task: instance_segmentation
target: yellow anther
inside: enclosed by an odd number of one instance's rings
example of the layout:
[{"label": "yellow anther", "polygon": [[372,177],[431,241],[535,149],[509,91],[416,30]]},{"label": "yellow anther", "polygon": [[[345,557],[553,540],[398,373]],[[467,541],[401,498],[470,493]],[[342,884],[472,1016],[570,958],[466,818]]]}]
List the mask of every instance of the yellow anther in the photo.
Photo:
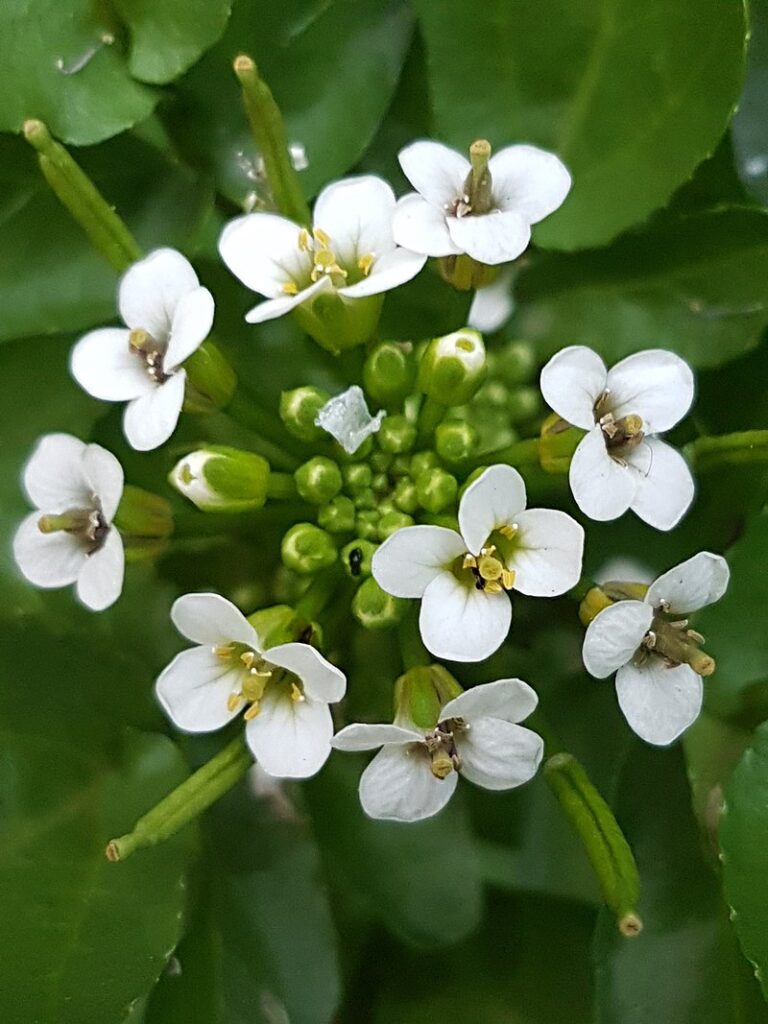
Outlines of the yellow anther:
[{"label": "yellow anther", "polygon": [[301,690],[297,684],[294,681],[291,685],[291,700],[294,702],[301,702],[305,700],[305,698]]},{"label": "yellow anther", "polygon": [[643,420],[639,415],[633,414],[629,414],[619,421],[623,426],[624,433],[628,437],[632,437],[643,432]]},{"label": "yellow anther", "polygon": [[247,651],[242,653],[240,657],[241,662],[245,665],[246,668],[250,669],[255,661],[256,657],[255,653],[252,651]]},{"label": "yellow anther", "polygon": [[233,648],[231,644],[219,646],[214,647],[213,652],[216,657],[224,659],[230,658],[233,652]]},{"label": "yellow anther", "polygon": [[444,749],[439,749],[431,753],[431,761],[430,766],[433,776],[441,780],[446,778],[454,769],[454,763],[449,753]]},{"label": "yellow anther", "polygon": [[502,582],[504,590],[511,590],[514,584],[516,577],[516,571],[514,570],[504,569],[502,575]]},{"label": "yellow anther", "polygon": [[360,257],[357,265],[365,277],[369,275],[375,260],[375,257],[373,253],[369,253]]},{"label": "yellow anther", "polygon": [[256,717],[260,714],[260,708],[259,703],[255,702],[248,707],[243,716],[244,720],[249,721]]},{"label": "yellow anther", "polygon": [[233,693],[228,697],[227,704],[227,708],[229,712],[235,711],[242,699],[241,694],[237,693]]},{"label": "yellow anther", "polygon": [[285,282],[282,286],[282,292],[287,295],[294,295],[298,294],[298,286],[292,281],[288,281],[290,282]]},{"label": "yellow anther", "polygon": [[314,239],[324,247],[329,248],[331,244],[330,236],[320,228],[313,228],[313,233]]},{"label": "yellow anther", "polygon": [[130,348],[136,351],[142,351],[148,348],[151,344],[153,339],[147,331],[142,329],[134,329],[130,331],[128,340]]},{"label": "yellow anther", "polygon": [[502,534],[506,538],[512,540],[516,535],[519,528],[517,524],[506,524],[499,527],[498,532]]},{"label": "yellow anther", "polygon": [[307,251],[311,249],[311,239],[309,233],[306,229],[301,229],[298,236],[298,246],[300,251]]},{"label": "yellow anther", "polygon": [[481,577],[487,581],[496,581],[501,579],[505,570],[503,564],[500,560],[489,553],[485,554],[485,548],[477,562],[477,567]]},{"label": "yellow anther", "polygon": [[475,568],[477,565],[477,561],[475,557],[471,554],[467,553],[464,557],[462,564],[463,569],[471,568]]}]

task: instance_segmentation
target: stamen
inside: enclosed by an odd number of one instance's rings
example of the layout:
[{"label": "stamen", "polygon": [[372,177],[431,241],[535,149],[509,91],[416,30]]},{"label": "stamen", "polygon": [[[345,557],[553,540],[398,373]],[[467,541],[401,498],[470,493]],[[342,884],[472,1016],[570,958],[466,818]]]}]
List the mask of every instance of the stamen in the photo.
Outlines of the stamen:
[{"label": "stamen", "polygon": [[305,697],[297,684],[294,681],[291,685],[291,700],[296,703],[305,701]]},{"label": "stamen", "polygon": [[325,248],[330,248],[331,242],[330,238],[326,232],[321,229],[316,227],[317,228],[313,228],[313,234],[314,238],[319,244]]},{"label": "stamen", "polygon": [[243,717],[245,721],[249,721],[258,716],[261,710],[259,704],[255,702],[246,709]]},{"label": "stamen", "polygon": [[284,294],[292,296],[298,294],[298,287],[292,280],[283,284],[281,289]]},{"label": "stamen", "polygon": [[498,528],[498,531],[501,535],[510,540],[514,539],[519,530],[519,525],[515,523],[513,524],[506,524]]},{"label": "stamen", "polygon": [[311,250],[312,244],[309,232],[305,229],[301,229],[298,238],[298,244],[299,250],[303,252]]},{"label": "stamen", "polygon": [[229,695],[227,702],[227,708],[229,712],[235,711],[242,699],[241,694],[237,693],[233,693]]},{"label": "stamen", "polygon": [[247,651],[242,653],[240,657],[241,662],[246,666],[250,670],[253,664],[256,659],[256,654],[252,651]]},{"label": "stamen", "polygon": [[213,652],[216,657],[224,659],[230,659],[234,649],[232,644],[225,644],[227,645],[215,646],[214,645]]},{"label": "stamen", "polygon": [[369,275],[375,260],[375,256],[373,253],[369,253],[360,257],[358,260],[358,267],[366,278]]}]

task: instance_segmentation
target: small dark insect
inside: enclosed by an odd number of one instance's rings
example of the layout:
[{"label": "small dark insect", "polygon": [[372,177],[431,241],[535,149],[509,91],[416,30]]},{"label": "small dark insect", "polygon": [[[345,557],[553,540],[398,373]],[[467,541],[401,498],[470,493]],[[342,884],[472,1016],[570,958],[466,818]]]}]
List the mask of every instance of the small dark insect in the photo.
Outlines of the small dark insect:
[{"label": "small dark insect", "polygon": [[348,560],[351,574],[354,576],[360,576],[363,557],[363,552],[361,548],[355,547],[349,553]]}]

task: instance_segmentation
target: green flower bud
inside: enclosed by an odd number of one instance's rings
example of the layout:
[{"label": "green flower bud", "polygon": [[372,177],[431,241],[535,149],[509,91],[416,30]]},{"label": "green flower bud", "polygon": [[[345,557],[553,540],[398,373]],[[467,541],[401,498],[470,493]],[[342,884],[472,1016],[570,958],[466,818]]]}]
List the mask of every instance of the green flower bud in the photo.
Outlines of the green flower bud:
[{"label": "green flower bud", "polygon": [[569,471],[571,459],[580,441],[584,435],[583,431],[570,425],[559,417],[555,412],[545,419],[540,431],[539,450],[539,459],[542,469],[549,473],[556,474],[567,474]]},{"label": "green flower bud", "polygon": [[394,489],[393,496],[394,502],[398,509],[405,513],[414,513],[419,507],[419,500],[416,485],[412,479],[408,478],[402,478],[397,481]]},{"label": "green flower bud", "polygon": [[396,719],[403,719],[412,723],[422,729],[431,730],[437,725],[441,708],[449,701],[460,695],[463,691],[460,685],[442,665],[435,665],[413,667],[396,680],[394,698]]},{"label": "green flower bud", "polygon": [[533,377],[538,366],[534,349],[530,343],[523,341],[513,341],[504,346],[497,354],[496,369],[499,377],[508,385],[527,384]]},{"label": "green flower bud", "polygon": [[461,420],[451,420],[438,425],[435,432],[435,443],[437,454],[447,462],[452,463],[459,462],[471,456],[476,450],[479,438],[476,430],[469,422]]},{"label": "green flower bud", "polygon": [[540,392],[537,388],[530,386],[521,386],[511,391],[507,405],[508,414],[512,423],[520,423],[532,419],[541,411],[542,404]]},{"label": "green flower bud", "polygon": [[191,413],[209,413],[226,406],[233,396],[237,383],[237,376],[228,361],[214,343],[209,340],[204,343],[184,361],[183,365],[186,372],[184,411]]},{"label": "green flower bud", "polygon": [[320,410],[330,399],[330,394],[322,389],[310,386],[304,386],[281,393],[279,414],[287,430],[295,437],[307,442],[317,441],[325,437],[325,432],[319,427],[315,425],[315,419]]},{"label": "green flower bud", "polygon": [[316,456],[307,461],[295,471],[294,477],[299,495],[310,503],[319,505],[328,503],[340,492],[343,482],[341,470],[335,462],[323,456]]},{"label": "green flower bud", "polygon": [[331,536],[326,531],[311,523],[299,523],[290,528],[284,536],[281,545],[282,560],[287,567],[300,574],[311,574],[333,565],[337,557],[337,549]]},{"label": "green flower bud", "polygon": [[371,575],[371,560],[378,546],[370,540],[358,537],[343,547],[340,553],[341,560],[347,574],[354,578],[359,577],[366,577]]},{"label": "green flower bud", "polygon": [[389,409],[402,405],[403,400],[414,390],[417,368],[412,344],[407,342],[383,341],[374,346],[367,356],[363,369],[363,382],[366,393],[379,405]]},{"label": "green flower bud", "polygon": [[378,511],[370,510],[363,510],[357,514],[355,521],[355,529],[359,536],[372,541],[378,539],[378,527],[379,515]]},{"label": "green flower bud", "polygon": [[380,517],[397,510],[396,506],[391,495],[388,495],[381,499],[377,507]]},{"label": "green flower bud", "polygon": [[430,342],[422,356],[419,366],[418,387],[436,402],[444,406],[462,405],[469,401],[485,378],[486,370],[485,347],[480,333],[468,327]]},{"label": "green flower bud", "polygon": [[246,617],[256,631],[264,648],[269,648],[285,643],[297,641],[309,624],[298,617],[294,609],[287,605],[277,605],[261,609]]},{"label": "green flower bud", "polygon": [[408,605],[404,600],[396,598],[382,590],[372,577],[365,580],[355,593],[352,603],[352,613],[359,623],[365,628],[374,630],[391,628],[398,623]]},{"label": "green flower bud", "polygon": [[398,455],[393,459],[388,472],[395,477],[403,477],[409,475],[410,469],[410,459],[405,455]]},{"label": "green flower bud", "polygon": [[438,269],[441,276],[444,280],[458,290],[463,291],[481,288],[493,283],[497,276],[499,268],[478,262],[465,253],[441,257],[438,261]]},{"label": "green flower bud", "polygon": [[321,293],[312,300],[297,307],[294,311],[295,318],[307,333],[323,347],[334,354],[365,343],[373,336],[378,325],[384,295],[377,295],[346,301],[336,293]]},{"label": "green flower bud", "polygon": [[427,470],[438,466],[438,458],[433,450],[424,451],[418,452],[411,457],[409,470],[410,475],[414,480]]},{"label": "green flower bud", "polygon": [[377,450],[372,453],[369,461],[374,472],[386,472],[389,468],[393,460],[393,455],[388,451]]},{"label": "green flower bud", "polygon": [[391,534],[404,527],[413,525],[414,521],[413,517],[400,511],[392,511],[381,516],[378,523],[378,537],[382,542],[388,538]]},{"label": "green flower bud", "polygon": [[372,488],[375,493],[379,495],[386,493],[389,488],[389,479],[386,473],[379,473],[374,476],[372,483]]},{"label": "green flower bud", "polygon": [[455,503],[458,491],[458,483],[455,477],[441,469],[434,469],[423,473],[416,479],[416,489],[419,502],[423,508],[432,513],[438,513]]},{"label": "green flower bud", "polygon": [[173,532],[174,526],[172,509],[168,501],[160,496],[131,485],[125,485],[117,511],[114,517],[114,524],[121,533],[127,561],[139,561],[158,557],[165,548],[167,540]]},{"label": "green flower bud", "polygon": [[362,510],[369,510],[376,509],[378,504],[378,498],[371,486],[359,492],[354,499],[355,508]]},{"label": "green flower bud", "polygon": [[416,442],[417,430],[415,425],[401,415],[392,415],[384,419],[378,432],[377,437],[378,444],[382,450],[389,453],[398,454],[410,451]]},{"label": "green flower bud", "polygon": [[367,464],[358,462],[342,466],[342,477],[347,488],[352,492],[365,489],[371,486],[373,475],[371,467]]},{"label": "green flower bud", "polygon": [[261,508],[265,504],[270,476],[270,466],[264,458],[254,453],[224,446],[211,446],[193,452],[181,459],[169,474],[169,481],[175,489],[203,511],[223,511],[234,512]]},{"label": "green flower bud", "polygon": [[353,501],[345,495],[338,495],[327,504],[322,506],[318,511],[318,524],[324,529],[331,533],[339,533],[350,532],[354,529],[355,521],[355,507]]}]

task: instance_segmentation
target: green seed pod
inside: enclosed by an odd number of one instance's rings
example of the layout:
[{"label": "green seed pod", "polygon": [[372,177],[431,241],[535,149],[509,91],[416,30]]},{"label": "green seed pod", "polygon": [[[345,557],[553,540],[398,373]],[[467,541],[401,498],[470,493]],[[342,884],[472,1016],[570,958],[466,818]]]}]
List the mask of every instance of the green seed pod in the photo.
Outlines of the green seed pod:
[{"label": "green seed pod", "polygon": [[414,524],[414,520],[411,516],[399,511],[392,511],[381,516],[378,523],[378,537],[382,542],[393,533],[400,529]]},{"label": "green seed pod", "polygon": [[435,443],[437,454],[447,462],[452,463],[459,462],[471,456],[476,450],[478,442],[478,433],[469,422],[461,420],[451,420],[438,425],[435,434]]},{"label": "green seed pod", "polygon": [[393,597],[381,589],[372,577],[365,580],[355,593],[352,603],[352,613],[360,624],[367,629],[386,629],[395,626],[402,616],[407,605],[404,600]]},{"label": "green seed pod", "polygon": [[438,513],[455,503],[458,491],[458,483],[455,477],[441,469],[434,469],[423,473],[416,479],[416,489],[419,502],[423,508],[432,513]]},{"label": "green seed pod", "polygon": [[404,415],[392,415],[384,419],[378,432],[377,437],[378,444],[383,451],[397,455],[410,451],[416,442],[417,432],[416,426],[409,421]]},{"label": "green seed pod", "polygon": [[347,574],[354,578],[359,577],[368,577],[371,573],[371,560],[378,545],[365,538],[357,537],[342,548],[340,554],[341,561]]},{"label": "green seed pod", "polygon": [[330,399],[329,393],[321,389],[309,385],[291,390],[282,392],[280,400],[279,414],[288,432],[295,437],[307,442],[315,441],[326,437],[325,432],[319,427],[315,425],[315,419],[320,410]]},{"label": "green seed pod", "polygon": [[323,456],[316,456],[307,461],[295,471],[294,476],[298,492],[302,498],[311,503],[319,505],[328,503],[338,494],[341,489],[343,481],[341,471],[338,465],[332,460]]},{"label": "green seed pod", "polygon": [[458,406],[468,402],[482,383],[486,374],[486,356],[482,336],[475,330],[466,328],[443,337],[432,339],[420,359],[418,381],[419,388],[436,402],[444,406]]},{"label": "green seed pod", "polygon": [[337,548],[331,536],[326,531],[311,523],[299,523],[290,528],[284,536],[281,545],[282,560],[287,567],[301,574],[311,574],[331,566],[337,559]]},{"label": "green seed pod", "polygon": [[270,465],[261,455],[225,446],[210,446],[191,453],[183,458],[175,465],[168,478],[171,485],[180,493],[203,511],[223,511],[234,512],[262,508],[266,501],[270,476]]},{"label": "green seed pod", "polygon": [[318,511],[318,524],[324,529],[331,533],[339,533],[350,532],[354,529],[355,519],[355,509],[353,501],[345,495],[338,495],[327,504],[322,506]]},{"label": "green seed pod", "polygon": [[405,398],[413,391],[416,377],[416,363],[412,344],[408,342],[383,341],[374,346],[366,358],[363,370],[363,383],[366,392],[374,401],[388,409],[400,406]]}]

